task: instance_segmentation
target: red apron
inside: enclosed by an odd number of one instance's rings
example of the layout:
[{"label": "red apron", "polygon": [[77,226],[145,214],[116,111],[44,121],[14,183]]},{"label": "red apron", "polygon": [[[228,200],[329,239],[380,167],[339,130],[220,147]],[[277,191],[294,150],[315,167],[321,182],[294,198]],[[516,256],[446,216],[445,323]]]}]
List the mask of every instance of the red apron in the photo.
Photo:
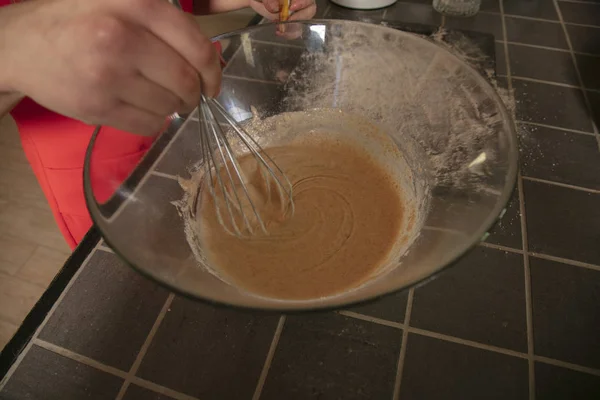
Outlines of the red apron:
[{"label": "red apron", "polygon": [[[20,135],[24,151],[48,201],[58,225],[68,244],[73,248],[79,243],[92,224],[89,214],[86,208],[83,189],[83,167],[86,148],[90,140],[94,127],[47,110],[30,99],[26,98],[17,105],[11,113],[16,122]],[[143,137],[103,126],[102,133],[104,146],[95,149],[97,159],[102,160],[105,167],[114,170],[114,176],[123,181],[129,174],[154,141],[153,137]],[[180,0],[185,11],[191,12],[193,8],[193,0]],[[0,7],[10,4],[12,0],[0,0]],[[98,193],[99,196],[108,197],[110,193]]]}]

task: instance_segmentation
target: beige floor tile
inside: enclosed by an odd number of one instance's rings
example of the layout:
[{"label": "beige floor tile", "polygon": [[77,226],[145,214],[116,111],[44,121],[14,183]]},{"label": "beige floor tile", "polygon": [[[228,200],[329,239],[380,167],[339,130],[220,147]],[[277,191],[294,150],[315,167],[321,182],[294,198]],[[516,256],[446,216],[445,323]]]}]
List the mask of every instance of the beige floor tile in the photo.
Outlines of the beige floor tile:
[{"label": "beige floor tile", "polygon": [[20,325],[22,321],[29,312],[44,291],[44,289],[38,286],[15,277],[6,274],[0,273],[0,319],[9,322],[13,324]]},{"label": "beige floor tile", "polygon": [[17,172],[21,172],[32,173],[31,168],[25,155],[24,151],[19,147],[8,146],[4,146],[0,145],[0,170],[6,169]]},{"label": "beige floor tile", "polygon": [[20,267],[23,266],[32,255],[38,246],[18,238],[8,235],[0,234],[0,260],[8,261]]},{"label": "beige floor tile", "polygon": [[0,199],[5,201],[27,206],[35,207],[46,210],[50,213],[50,209],[43,193],[35,177],[31,171],[27,171],[17,172],[13,170],[4,169],[0,169]]},{"label": "beige floor tile", "polygon": [[18,328],[18,326],[14,324],[0,320],[0,350],[5,346],[12,337]]},{"label": "beige floor tile", "polygon": [[66,253],[70,252],[69,248],[61,234],[50,211],[22,204],[9,203],[4,208],[0,210],[0,234],[9,235],[33,243],[51,248]]},{"label": "beige floor tile", "polygon": [[32,256],[18,272],[16,276],[26,281],[40,286],[46,288],[54,278],[60,269],[61,269],[69,255],[55,250],[41,246],[37,248]]},{"label": "beige floor tile", "polygon": [[10,275],[14,275],[20,270],[21,266],[12,262],[0,259],[0,272]]},{"label": "beige floor tile", "polygon": [[17,148],[21,148],[20,140],[18,132],[16,125],[14,121],[9,115],[5,117],[0,119],[0,146],[8,146]]}]

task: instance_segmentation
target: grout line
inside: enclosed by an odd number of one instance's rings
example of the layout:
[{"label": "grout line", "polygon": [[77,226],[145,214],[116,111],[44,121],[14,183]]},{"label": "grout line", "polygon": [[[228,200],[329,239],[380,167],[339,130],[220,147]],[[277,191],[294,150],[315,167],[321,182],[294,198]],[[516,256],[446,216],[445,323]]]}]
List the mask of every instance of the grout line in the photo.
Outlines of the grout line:
[{"label": "grout line", "polygon": [[337,311],[337,314],[352,318],[374,323],[398,329],[404,329],[404,324],[374,317],[367,315],[350,311],[344,310],[340,310],[342,311]]},{"label": "grout line", "polygon": [[469,340],[459,338],[447,335],[425,330],[417,328],[409,327],[409,332],[432,338],[438,339],[449,342],[468,346],[497,353],[520,358],[527,359],[528,355],[519,351],[511,350],[491,345],[489,345]]},{"label": "grout line", "polygon": [[331,9],[331,5],[329,1],[328,3],[329,3],[325,9],[325,10],[322,17],[321,18],[325,19],[327,14],[330,10]]},{"label": "grout line", "polygon": [[127,373],[116,368],[107,365],[72,351],[37,338],[32,341],[36,345],[63,357],[73,360],[85,365],[106,373],[125,379],[127,375]]},{"label": "grout line", "polygon": [[[584,84],[578,64],[577,59],[573,51],[573,47],[571,42],[569,33],[564,21],[561,10],[558,4],[557,0],[553,0],[554,5],[566,39],[567,45],[571,54],[571,57],[575,67],[575,70],[579,84],[583,88]],[[586,90],[583,90],[583,96],[589,117],[593,115],[591,104],[588,96]],[[594,118],[590,118],[592,123],[592,127],[594,132],[597,136],[596,137],[599,150],[600,148],[600,137],[599,133],[598,128],[594,120]]]},{"label": "grout line", "polygon": [[[510,41],[505,42],[511,45],[515,45],[524,47],[528,47],[554,51],[570,53],[571,52],[567,49],[560,48],[526,43]],[[577,51],[573,51],[574,54],[593,57],[600,58],[600,54],[597,54]],[[503,43],[506,41],[498,39],[494,41],[497,43]]]},{"label": "grout line", "polygon": [[[524,272],[525,306],[527,337],[528,380],[529,400],[535,400],[535,371],[533,359],[534,349],[532,318],[531,293],[529,259],[527,254],[528,248],[525,207],[521,172],[518,170],[517,183],[519,198],[520,215],[522,242]],[[505,56],[506,70],[509,93],[513,92],[512,75],[510,60],[510,55],[507,43],[508,39],[506,23],[506,18],[503,1],[499,1],[503,33]],[[518,127],[514,121],[515,131],[518,132]]]},{"label": "grout line", "polygon": [[[39,339],[34,339],[36,345],[54,353],[87,366],[114,376],[124,379],[128,379],[128,373],[119,369],[107,365],[72,351],[53,344]],[[174,398],[176,400],[199,400],[195,398],[154,383],[137,377],[132,377],[132,383],[158,393],[167,395]]]},{"label": "grout line", "polygon": [[280,85],[281,83],[282,82],[274,81],[270,81],[253,78],[243,77],[232,75],[227,74],[223,74],[223,77],[226,78],[240,80],[260,83],[274,85]]},{"label": "grout line", "polygon": [[512,93],[513,89],[512,82],[512,77],[510,65],[510,57],[507,40],[507,30],[505,18],[503,1],[499,1],[500,13],[501,19],[503,40],[504,44],[505,60],[506,73],[507,77],[508,89],[509,93]]},{"label": "grout line", "polygon": [[185,394],[168,388],[164,386],[136,377],[132,382],[136,385],[163,395],[167,396],[176,400],[199,400],[198,398],[191,396]]},{"label": "grout line", "polygon": [[573,133],[591,136],[595,136],[595,134],[593,133],[578,130],[560,127],[551,125],[534,122],[525,121],[521,120],[516,120],[517,124],[522,124],[547,128]]},{"label": "grout line", "polygon": [[179,178],[177,176],[161,172],[156,171],[152,171],[151,174],[152,175],[156,176],[161,177],[179,182]]},{"label": "grout line", "polygon": [[536,178],[532,177],[525,176],[521,177],[525,180],[535,182],[547,184],[571,189],[576,190],[582,191],[595,194],[600,194],[600,190],[587,188],[568,184]]},{"label": "grout line", "polygon": [[561,2],[568,3],[572,3],[594,5],[600,5],[596,2],[587,0],[558,0]]},{"label": "grout line", "polygon": [[591,375],[600,376],[600,370],[595,370],[595,369],[566,362],[545,357],[541,356],[536,356],[535,359],[536,361],[564,368],[574,370],[579,372],[586,373]]},{"label": "grout line", "polygon": [[519,194],[519,202],[521,218],[521,229],[523,253],[524,277],[525,298],[527,335],[528,358],[529,378],[529,399],[535,399],[535,367],[533,358],[534,354],[533,318],[532,303],[531,278],[528,249],[527,224],[523,186],[523,178],[519,170],[517,183]]},{"label": "grout line", "polygon": [[523,255],[523,250],[513,248],[486,242],[480,242],[479,245],[483,247],[494,249],[507,252],[519,254]]},{"label": "grout line", "polygon": [[11,367],[0,383],[0,393],[4,387],[29,351],[33,345],[34,340],[36,339],[56,310],[60,305],[72,286],[84,269],[88,264],[90,260],[99,248],[100,240],[86,258],[79,269],[78,269],[48,313],[31,338]]},{"label": "grout line", "polygon": [[384,10],[381,17],[382,20],[385,20],[386,16],[387,16],[388,8],[384,9]]},{"label": "grout line", "polygon": [[286,47],[300,49],[306,49],[306,47],[304,46],[297,45],[286,43],[276,42],[272,42],[264,40],[256,39],[252,39],[252,43],[258,44],[269,45],[273,46]]},{"label": "grout line", "polygon": [[[531,17],[513,14],[505,14],[506,17],[535,21],[558,24],[560,21],[549,19],[539,18],[535,17]],[[576,23],[577,22],[566,22],[566,25],[585,27],[591,28],[600,29],[600,26],[596,25]],[[491,14],[498,14],[493,12],[484,12]]]},{"label": "grout line", "polygon": [[[405,327],[408,332],[449,342],[516,357],[524,359],[528,358],[527,354],[521,352],[451,336],[413,327]],[[126,378],[128,374],[124,371],[106,365],[59,346],[37,339],[35,339],[37,345],[65,357],[121,378]],[[138,377],[132,377],[132,383],[159,393],[163,393],[176,399],[189,400],[199,400],[195,398],[178,392]],[[542,356],[534,356],[533,360],[597,376],[600,376],[600,370],[566,362]],[[353,312],[344,312],[340,311],[339,313],[346,316],[376,323],[384,322],[386,326],[391,326],[401,329],[404,325],[376,318],[372,318],[368,316]]]},{"label": "grout line", "polygon": [[408,329],[410,322],[414,297],[414,288],[410,288],[408,295],[407,304],[406,308],[404,321],[405,329],[403,329],[401,346],[398,360],[396,377],[395,380],[393,396],[393,400],[398,400],[400,396],[401,383],[403,374],[404,362],[406,357],[406,353],[408,344]]},{"label": "grout line", "polygon": [[175,296],[172,292],[167,297],[167,298],[156,319],[152,327],[149,332],[147,337],[139,351],[137,356],[127,375],[126,379],[123,383],[120,390],[115,399],[116,400],[122,400],[133,378],[136,374],[153,340],[155,335],[172,303]]},{"label": "grout line", "polygon": [[271,366],[278,343],[282,333],[286,318],[283,314],[279,320],[275,331],[273,337],[272,341],[263,366],[252,400],[259,400],[265,383],[267,378],[268,373]]},{"label": "grout line", "polygon": [[162,150],[156,159],[150,166],[127,199],[121,203],[112,215],[106,220],[110,223],[116,220],[127,206],[131,203],[130,198],[136,195],[146,183],[152,174],[159,165],[162,160],[169,151],[171,147],[179,138],[187,125],[191,123],[189,116],[177,130],[171,139]]},{"label": "grout line", "polygon": [[557,86],[575,89],[584,90],[586,90],[580,86],[571,84],[549,81],[533,78],[521,76],[512,76],[513,79],[524,81],[539,83]]},{"label": "grout line", "polygon": [[553,256],[535,252],[529,252],[529,255],[533,257],[561,263],[578,267],[585,268],[597,271],[600,271],[600,266],[574,260],[567,259],[560,257]]},{"label": "grout line", "polygon": [[[569,53],[569,50],[567,49],[558,48],[554,47],[531,44],[530,44],[518,42],[510,41],[507,40],[506,43],[510,45],[512,45],[524,47],[528,47],[546,50],[553,51],[561,52],[565,53]],[[496,42],[502,43],[506,41],[503,40],[497,40]]]},{"label": "grout line", "polygon": [[98,250],[99,250],[110,253],[115,254],[113,250],[109,247],[104,245],[100,245],[98,248]]}]

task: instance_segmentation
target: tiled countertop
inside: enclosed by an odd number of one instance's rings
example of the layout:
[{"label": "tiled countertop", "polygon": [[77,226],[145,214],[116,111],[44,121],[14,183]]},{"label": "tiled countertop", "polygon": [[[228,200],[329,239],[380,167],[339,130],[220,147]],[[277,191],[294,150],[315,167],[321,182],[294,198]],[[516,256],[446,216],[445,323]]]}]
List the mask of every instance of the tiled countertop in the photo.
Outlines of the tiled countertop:
[{"label": "tiled countertop", "polygon": [[[320,17],[426,24],[495,34],[498,82],[514,91],[521,146],[521,174],[507,212],[488,239],[451,268],[424,286],[344,311],[286,316],[238,311],[214,307],[173,295],[125,266],[110,250],[100,245],[93,231],[73,256],[34,315],[29,315],[20,334],[1,356],[0,371],[9,369],[0,387],[0,399],[150,399],[357,399],[600,399],[600,138],[596,125],[600,124],[600,25],[600,3],[592,1],[507,0],[502,4],[484,0],[483,12],[469,19],[440,18],[426,1],[400,2],[390,8],[369,12],[349,11],[320,0]],[[195,156],[181,142],[172,144],[181,162]],[[174,164],[160,163],[157,170],[164,175],[175,172]],[[25,350],[14,360],[22,345]]]}]

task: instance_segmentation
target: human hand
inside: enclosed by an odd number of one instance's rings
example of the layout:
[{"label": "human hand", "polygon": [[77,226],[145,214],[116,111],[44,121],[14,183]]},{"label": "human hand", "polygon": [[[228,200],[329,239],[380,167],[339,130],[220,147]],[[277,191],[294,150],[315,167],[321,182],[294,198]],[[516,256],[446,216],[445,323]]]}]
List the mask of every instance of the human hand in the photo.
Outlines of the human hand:
[{"label": "human hand", "polygon": [[[315,0],[292,0],[291,2],[290,9],[291,15],[288,21],[312,19],[316,14],[317,8]],[[258,13],[264,17],[272,21],[279,21],[279,12],[281,7],[280,0],[250,0],[251,7]]]},{"label": "human hand", "polygon": [[6,12],[12,12],[1,29],[12,37],[1,49],[1,60],[10,60],[8,66],[3,67],[1,80],[9,85],[6,89],[26,95],[55,112],[93,124],[101,124],[140,134],[151,135],[160,130],[167,116],[177,111],[189,111],[196,107],[201,92],[214,97],[220,89],[221,73],[218,55],[210,40],[203,34],[193,20],[164,0],[106,0],[100,1],[78,0],[39,0],[6,7]]}]

